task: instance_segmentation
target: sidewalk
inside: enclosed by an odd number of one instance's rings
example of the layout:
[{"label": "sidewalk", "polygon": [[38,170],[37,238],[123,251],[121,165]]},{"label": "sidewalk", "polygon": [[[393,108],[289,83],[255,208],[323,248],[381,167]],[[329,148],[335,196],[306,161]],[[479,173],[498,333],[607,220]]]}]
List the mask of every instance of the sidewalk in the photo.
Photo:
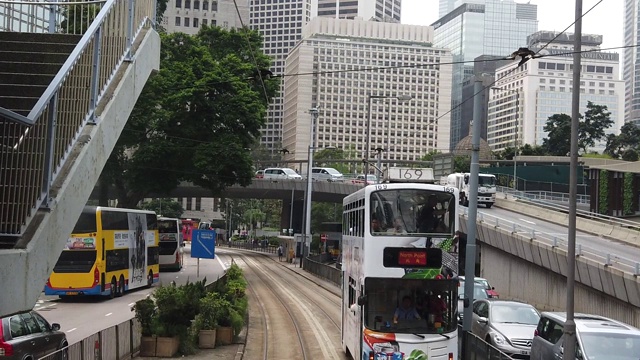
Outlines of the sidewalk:
[{"label": "sidewalk", "polygon": [[[193,355],[183,356],[182,359],[197,360],[223,359],[236,360],[241,360],[243,357],[247,334],[247,327],[245,326],[233,345],[219,346],[213,349],[202,349]],[[295,265],[284,261],[279,262],[276,254],[267,253],[256,251],[231,248],[237,250],[258,253],[270,258],[275,262],[288,269],[305,278],[309,281],[341,297],[341,291],[339,287],[325,280],[315,276],[301,269],[298,261]],[[147,357],[137,357],[138,359],[147,360],[156,360],[159,358]],[[251,305],[249,308],[249,317],[251,317]]]}]

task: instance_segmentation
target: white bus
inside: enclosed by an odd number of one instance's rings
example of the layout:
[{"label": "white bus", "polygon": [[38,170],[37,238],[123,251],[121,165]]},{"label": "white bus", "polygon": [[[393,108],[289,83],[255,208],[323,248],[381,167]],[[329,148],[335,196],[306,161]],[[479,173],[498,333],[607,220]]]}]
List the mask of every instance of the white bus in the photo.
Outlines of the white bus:
[{"label": "white bus", "polygon": [[448,186],[416,183],[384,183],[366,187],[346,197],[343,202],[343,239],[342,268],[343,272],[342,327],[342,344],[344,351],[355,359],[432,360],[452,360],[458,358],[457,317],[456,319],[458,282],[450,271],[457,272],[457,260],[437,246],[445,247],[458,228],[458,190]]},{"label": "white bus", "polygon": [[176,218],[158,217],[158,224],[160,256],[159,255],[160,270],[180,270],[183,265],[183,247],[184,245],[180,228],[180,220]]}]

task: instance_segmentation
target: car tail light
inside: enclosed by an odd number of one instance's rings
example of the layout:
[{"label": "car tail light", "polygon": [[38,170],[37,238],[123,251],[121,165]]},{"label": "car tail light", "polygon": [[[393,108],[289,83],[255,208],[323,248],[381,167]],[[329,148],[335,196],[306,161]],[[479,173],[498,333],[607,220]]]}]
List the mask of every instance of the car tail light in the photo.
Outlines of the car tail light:
[{"label": "car tail light", "polygon": [[368,359],[370,360],[374,360],[374,353],[372,350],[369,354],[369,355]]},{"label": "car tail light", "polygon": [[539,336],[539,333],[537,329],[535,329],[534,332],[534,337],[537,336]]},{"label": "car tail light", "polygon": [[448,360],[454,360],[454,358],[453,353],[449,353],[448,358]]},{"label": "car tail light", "polygon": [[94,271],[94,281],[93,285],[95,286],[95,285],[99,284],[100,278],[100,273],[97,267],[96,267]]},{"label": "car tail light", "polygon": [[6,356],[10,356],[14,355],[13,346],[5,341],[4,339],[3,332],[2,320],[0,318],[0,357]]},{"label": "car tail light", "polygon": [[176,264],[179,264],[180,262],[180,255],[179,251],[177,252],[176,253]]}]

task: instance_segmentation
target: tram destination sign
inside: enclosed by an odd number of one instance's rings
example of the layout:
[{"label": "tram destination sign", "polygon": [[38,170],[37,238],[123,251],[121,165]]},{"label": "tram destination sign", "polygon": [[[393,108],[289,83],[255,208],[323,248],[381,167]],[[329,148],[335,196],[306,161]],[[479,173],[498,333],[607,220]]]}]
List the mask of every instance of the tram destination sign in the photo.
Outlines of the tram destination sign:
[{"label": "tram destination sign", "polygon": [[426,248],[388,247],[384,249],[383,256],[383,266],[390,268],[440,268],[442,265],[442,250],[437,248]]}]

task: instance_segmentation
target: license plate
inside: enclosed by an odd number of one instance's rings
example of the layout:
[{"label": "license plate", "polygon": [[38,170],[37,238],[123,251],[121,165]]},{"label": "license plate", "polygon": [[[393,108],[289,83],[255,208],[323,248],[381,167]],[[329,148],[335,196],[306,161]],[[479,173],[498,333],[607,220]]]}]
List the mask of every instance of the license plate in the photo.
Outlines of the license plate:
[{"label": "license plate", "polygon": [[523,355],[529,355],[530,351],[526,350],[522,350],[521,352],[520,350],[520,354]]},{"label": "license plate", "polygon": [[77,295],[80,293],[76,292],[66,292],[66,295]]}]

